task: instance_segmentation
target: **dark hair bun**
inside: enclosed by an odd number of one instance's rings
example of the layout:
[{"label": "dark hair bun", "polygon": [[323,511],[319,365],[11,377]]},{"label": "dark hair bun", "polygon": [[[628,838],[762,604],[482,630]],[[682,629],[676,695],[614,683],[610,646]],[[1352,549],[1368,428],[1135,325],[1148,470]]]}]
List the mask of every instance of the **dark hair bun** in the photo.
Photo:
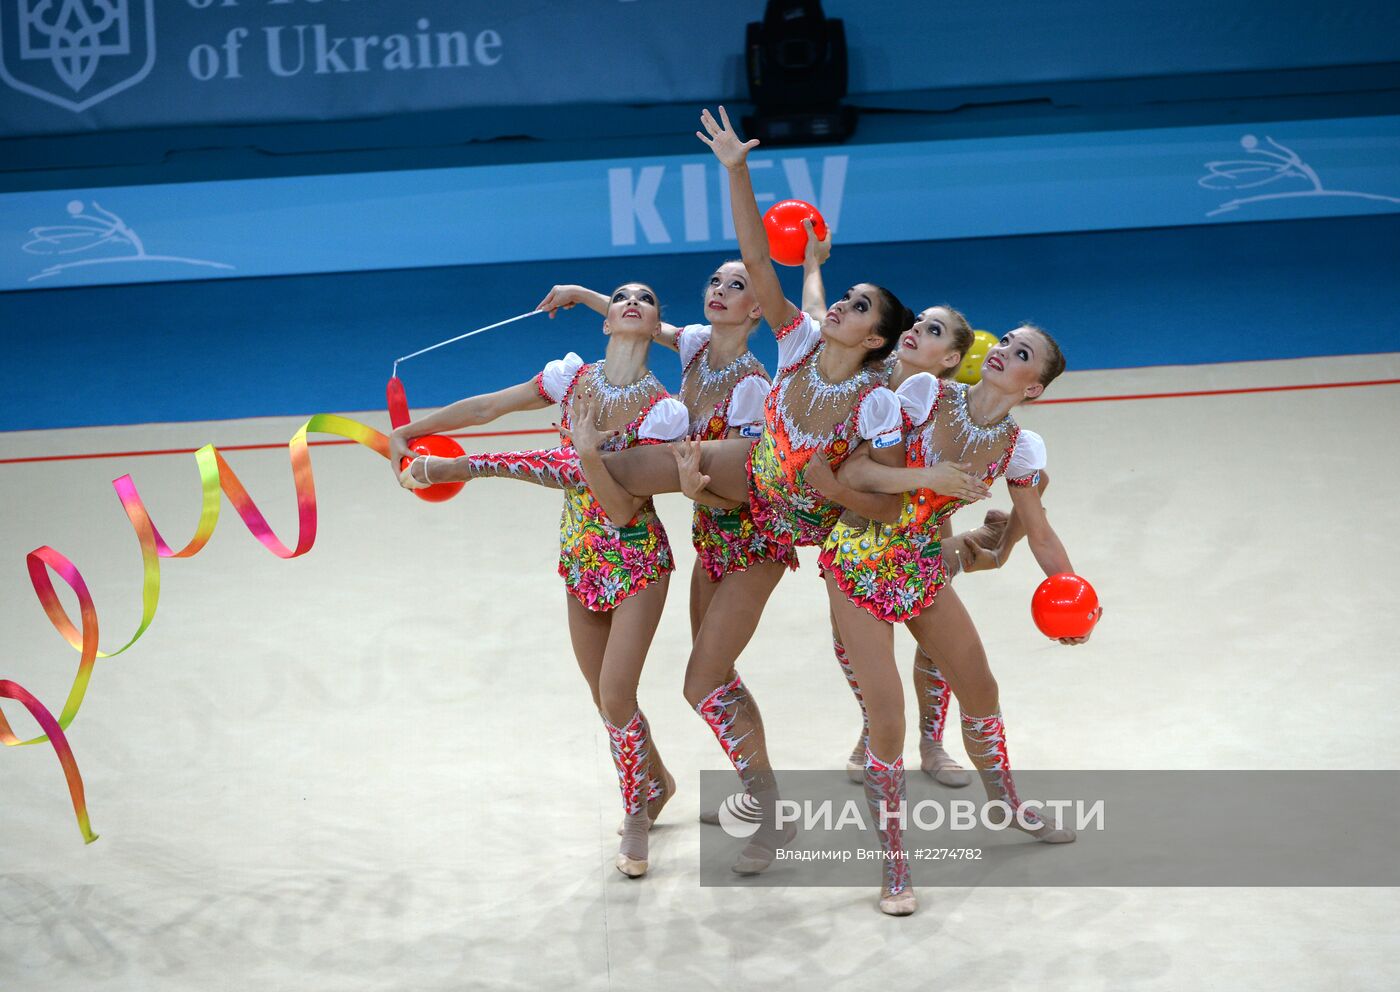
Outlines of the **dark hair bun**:
[{"label": "dark hair bun", "polygon": [[879,317],[875,328],[876,334],[882,338],[884,342],[881,347],[871,350],[866,361],[882,361],[894,351],[902,334],[913,326],[917,318],[915,314],[887,288],[872,284],[881,303]]}]

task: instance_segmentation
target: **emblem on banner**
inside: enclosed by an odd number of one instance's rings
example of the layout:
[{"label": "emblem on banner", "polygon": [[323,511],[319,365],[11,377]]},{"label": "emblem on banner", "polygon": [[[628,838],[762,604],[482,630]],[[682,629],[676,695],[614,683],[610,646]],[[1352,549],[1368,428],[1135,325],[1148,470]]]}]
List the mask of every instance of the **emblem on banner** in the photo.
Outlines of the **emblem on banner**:
[{"label": "emblem on banner", "polygon": [[1319,197],[1355,198],[1400,204],[1400,198],[1380,194],[1327,188],[1315,169],[1305,162],[1297,152],[1266,135],[1263,146],[1254,134],[1245,134],[1239,143],[1244,152],[1255,157],[1248,159],[1213,161],[1204,163],[1208,173],[1197,180],[1199,187],[1215,190],[1246,190],[1261,187],[1282,181],[1286,189],[1240,197],[1227,201],[1205,215],[1212,216],[1236,210],[1242,206],[1267,201]]},{"label": "emblem on banner", "polygon": [[141,263],[161,263],[233,270],[234,266],[216,261],[149,253],[143,240],[120,216],[92,201],[90,210],[80,199],[67,203],[68,224],[30,228],[31,240],[20,247],[28,254],[51,256],[87,256],[54,263],[29,278],[30,283],[57,275],[66,270],[98,265]]},{"label": "emblem on banner", "polygon": [[0,78],[10,87],[76,113],[81,112],[138,83],[150,73],[155,59],[154,0],[0,0]]}]

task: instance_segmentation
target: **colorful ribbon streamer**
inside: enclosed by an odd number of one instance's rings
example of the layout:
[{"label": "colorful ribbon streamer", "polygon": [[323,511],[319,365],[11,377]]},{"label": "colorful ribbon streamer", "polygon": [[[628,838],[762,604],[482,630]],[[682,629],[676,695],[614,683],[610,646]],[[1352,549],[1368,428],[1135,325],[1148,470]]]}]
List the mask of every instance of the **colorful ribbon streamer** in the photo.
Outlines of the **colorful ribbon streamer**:
[{"label": "colorful ribbon streamer", "polygon": [[[184,548],[173,551],[154,525],[129,474],[112,482],[139,541],[143,562],[142,616],[137,630],[125,644],[113,651],[98,650],[98,615],[83,576],[67,557],[45,545],[26,557],[31,583],[52,625],[80,654],[78,669],[62,711],[56,719],[47,708],[19,684],[0,679],[0,697],[21,701],[44,731],[44,735],[20,741],[0,711],[0,743],[11,747],[51,742],[63,768],[81,832],[87,844],[98,838],[90,828],[81,776],[64,732],[77,715],[88,686],[96,659],[117,656],[133,646],[154,620],[160,589],[160,558],[190,558],[207,545],[218,521],[223,491],[253,536],[278,558],[291,559],[309,552],[314,544],[317,524],[315,489],[306,437],[308,433],[330,434],[350,439],[388,458],[388,437],[363,424],[337,415],[321,414],[310,418],[288,442],[298,509],[298,538],[295,548],[289,548],[278,539],[227,462],[212,444],[195,452],[202,488],[202,508],[194,536]],[[80,627],[75,626],[58,599],[49,571],[55,573],[76,594],[80,607]]]}]

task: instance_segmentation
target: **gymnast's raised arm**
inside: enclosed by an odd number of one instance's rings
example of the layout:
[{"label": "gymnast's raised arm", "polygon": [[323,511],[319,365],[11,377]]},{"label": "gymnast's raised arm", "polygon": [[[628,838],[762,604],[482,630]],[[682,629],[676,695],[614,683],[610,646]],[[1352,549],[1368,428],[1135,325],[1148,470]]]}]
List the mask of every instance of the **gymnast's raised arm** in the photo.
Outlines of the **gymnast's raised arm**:
[{"label": "gymnast's raised arm", "polygon": [[[562,284],[554,286],[535,309],[547,311],[552,320],[559,309],[569,309],[578,304],[583,304],[589,309],[605,317],[608,313],[609,297],[580,285],[568,284]],[[674,351],[678,350],[677,339],[680,328],[675,325],[662,321],[653,337],[654,341]]]},{"label": "gymnast's raised arm", "polygon": [[741,141],[731,125],[725,109],[721,105],[719,122],[705,109],[700,116],[704,132],[696,131],[697,137],[709,147],[728,172],[732,215],[743,261],[765,318],[774,330],[788,324],[799,311],[785,296],[772,261],[766,234],[753,192],[747,161],[748,152],[759,144],[758,140]]}]

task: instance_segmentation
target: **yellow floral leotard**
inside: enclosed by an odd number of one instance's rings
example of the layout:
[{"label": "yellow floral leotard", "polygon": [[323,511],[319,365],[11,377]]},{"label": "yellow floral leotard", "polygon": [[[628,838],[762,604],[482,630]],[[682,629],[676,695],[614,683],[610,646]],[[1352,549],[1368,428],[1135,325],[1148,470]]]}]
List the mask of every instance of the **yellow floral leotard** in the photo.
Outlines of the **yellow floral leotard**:
[{"label": "yellow floral leotard", "polygon": [[[926,610],[948,579],[939,536],[941,523],[968,501],[922,489],[904,494],[899,523],[889,525],[847,515],[828,534],[819,560],[823,575],[832,575],[848,599],[886,622],[903,622]],[[904,424],[906,467],[929,467],[945,456],[986,465],[980,477],[988,483],[1004,475],[1010,485],[1033,485],[1044,465],[1044,445],[1038,434],[1020,429],[1010,416],[988,429],[973,425],[966,411],[966,386],[920,374],[909,378],[898,390]]]}]

